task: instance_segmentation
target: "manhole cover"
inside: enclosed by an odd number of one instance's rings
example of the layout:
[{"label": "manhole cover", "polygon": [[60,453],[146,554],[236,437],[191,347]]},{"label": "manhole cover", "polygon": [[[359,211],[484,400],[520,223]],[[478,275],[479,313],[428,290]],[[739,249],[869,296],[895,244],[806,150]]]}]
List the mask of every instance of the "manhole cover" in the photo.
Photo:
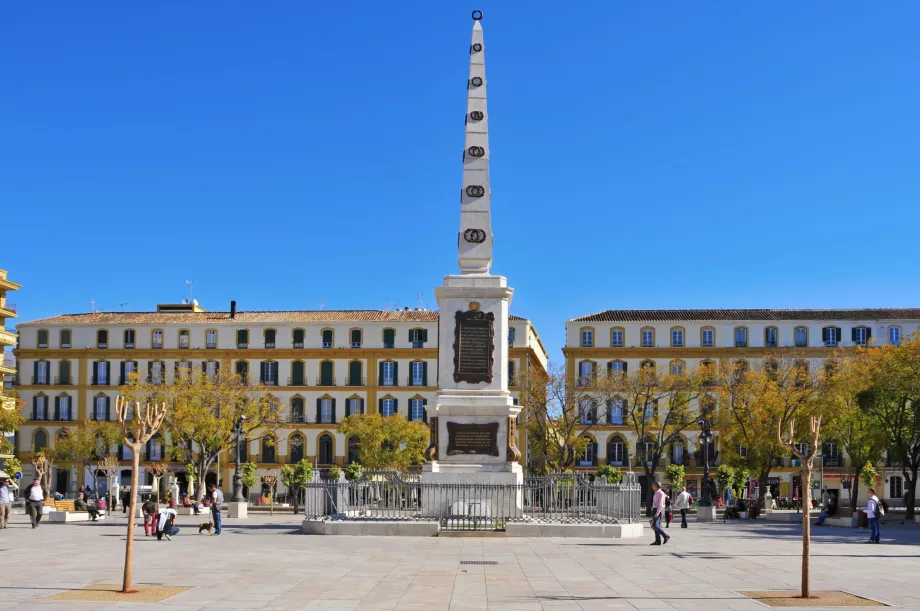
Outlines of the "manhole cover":
[{"label": "manhole cover", "polygon": [[496,561],[474,560],[468,561],[460,561],[460,565],[496,565],[499,563]]}]

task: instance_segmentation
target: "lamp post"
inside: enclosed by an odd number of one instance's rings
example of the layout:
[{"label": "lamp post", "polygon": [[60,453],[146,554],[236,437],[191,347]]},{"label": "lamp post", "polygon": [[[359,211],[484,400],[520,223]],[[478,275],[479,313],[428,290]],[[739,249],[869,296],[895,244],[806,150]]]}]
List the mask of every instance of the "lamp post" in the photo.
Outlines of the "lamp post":
[{"label": "lamp post", "polygon": [[708,418],[704,417],[699,419],[697,423],[701,430],[700,441],[703,446],[704,464],[704,469],[701,494],[699,506],[711,506],[712,502],[712,482],[709,469],[709,447],[713,440],[712,427],[712,420]]},{"label": "lamp post", "polygon": [[236,464],[233,477],[233,491],[232,502],[245,502],[243,495],[243,479],[240,462],[241,456],[241,437],[245,416],[241,415],[237,421],[234,428],[236,435]]}]

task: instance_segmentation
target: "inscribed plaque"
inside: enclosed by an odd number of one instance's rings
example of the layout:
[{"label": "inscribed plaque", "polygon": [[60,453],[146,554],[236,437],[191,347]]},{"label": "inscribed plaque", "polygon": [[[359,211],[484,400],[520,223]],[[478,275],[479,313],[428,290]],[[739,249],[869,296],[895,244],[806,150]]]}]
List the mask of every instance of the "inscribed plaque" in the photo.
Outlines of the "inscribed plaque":
[{"label": "inscribed plaque", "polygon": [[491,383],[493,379],[494,351],[494,313],[478,311],[457,311],[455,317],[454,370],[454,382],[480,383],[482,382]]},{"label": "inscribed plaque", "polygon": [[482,455],[499,456],[499,451],[497,443],[497,434],[500,423],[472,424],[464,424],[452,422],[448,422],[446,426],[448,434],[447,456],[462,455]]}]

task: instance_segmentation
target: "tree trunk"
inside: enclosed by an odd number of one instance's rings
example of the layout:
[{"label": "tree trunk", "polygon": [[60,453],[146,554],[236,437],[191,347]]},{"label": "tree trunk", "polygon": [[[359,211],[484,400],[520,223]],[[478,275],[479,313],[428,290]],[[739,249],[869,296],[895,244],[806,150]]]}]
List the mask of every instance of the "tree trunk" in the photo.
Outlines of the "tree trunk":
[{"label": "tree trunk", "polygon": [[811,470],[806,467],[802,469],[802,486],[803,492],[801,495],[803,512],[802,513],[802,540],[803,544],[802,555],[802,584],[801,582],[802,598],[806,599],[810,598],[810,530],[811,524],[810,520],[811,498]]},{"label": "tree trunk", "polygon": [[298,487],[293,487],[288,490],[293,493],[293,499],[292,503],[293,507],[293,513],[296,515],[298,512],[298,503],[299,491]]},{"label": "tree trunk", "polygon": [[130,501],[128,511],[127,539],[126,542],[125,561],[122,593],[132,593],[132,575],[133,547],[137,494],[139,462],[140,443],[136,447],[132,447],[132,464],[131,487]]},{"label": "tree trunk", "polygon": [[652,485],[654,482],[655,467],[650,468],[646,465],[644,469],[647,479],[647,492],[648,490],[647,498],[646,517],[651,517],[653,512],[652,507],[654,492]]},{"label": "tree trunk", "polygon": [[915,505],[918,470],[912,468],[910,477],[906,478],[906,496],[905,500],[906,510],[905,520],[909,522],[913,522],[915,513],[914,509]]},{"label": "tree trunk", "polygon": [[864,465],[857,467],[854,466],[854,474],[851,485],[850,492],[850,507],[854,514],[857,512],[858,504],[858,499],[859,481]]},{"label": "tree trunk", "polygon": [[758,477],[759,489],[757,502],[752,508],[752,512],[751,516],[754,518],[758,517],[761,510],[767,510],[766,503],[766,494],[768,490],[768,483],[770,470],[768,467],[766,470],[762,469],[759,472]]}]

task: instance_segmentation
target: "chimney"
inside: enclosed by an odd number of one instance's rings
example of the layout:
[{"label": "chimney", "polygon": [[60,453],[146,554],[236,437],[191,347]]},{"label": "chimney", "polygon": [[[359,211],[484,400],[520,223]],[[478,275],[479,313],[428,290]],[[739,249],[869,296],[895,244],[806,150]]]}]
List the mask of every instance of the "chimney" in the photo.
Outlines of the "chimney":
[{"label": "chimney", "polygon": [[237,301],[233,300],[230,303],[230,320],[235,319],[236,311],[236,302]]},{"label": "chimney", "polygon": [[410,309],[408,306],[405,306],[403,310],[407,312],[411,310]]}]

